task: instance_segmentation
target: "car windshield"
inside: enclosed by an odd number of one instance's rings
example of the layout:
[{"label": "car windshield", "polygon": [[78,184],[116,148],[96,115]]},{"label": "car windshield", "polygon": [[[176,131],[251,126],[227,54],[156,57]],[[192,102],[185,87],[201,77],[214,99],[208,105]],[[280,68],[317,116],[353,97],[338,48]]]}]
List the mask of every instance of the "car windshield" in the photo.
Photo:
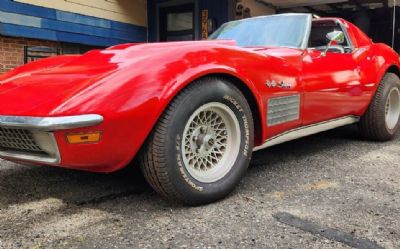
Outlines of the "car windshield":
[{"label": "car windshield", "polygon": [[209,39],[228,40],[235,40],[238,46],[246,47],[263,46],[278,46],[300,48],[304,46],[305,39],[308,34],[311,23],[311,16],[307,14],[286,14],[281,15],[277,15],[253,18],[230,22],[223,25],[209,37]]}]

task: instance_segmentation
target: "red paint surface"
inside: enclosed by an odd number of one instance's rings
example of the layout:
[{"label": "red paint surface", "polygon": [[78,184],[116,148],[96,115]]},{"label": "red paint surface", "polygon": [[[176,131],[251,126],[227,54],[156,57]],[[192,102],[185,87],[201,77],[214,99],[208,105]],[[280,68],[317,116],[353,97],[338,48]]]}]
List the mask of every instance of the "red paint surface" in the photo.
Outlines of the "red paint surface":
[{"label": "red paint surface", "polygon": [[[62,56],[41,60],[18,68],[0,76],[0,115],[31,116],[61,116],[85,114],[102,114],[105,120],[100,126],[56,132],[56,137],[61,155],[61,166],[94,171],[109,172],[123,168],[134,158],[159,118],[172,99],[186,86],[198,78],[211,74],[226,74],[236,77],[251,90],[257,102],[262,123],[262,136],[255,141],[262,141],[289,129],[346,115],[354,115],[361,116],[365,111],[382,77],[390,66],[400,67],[398,55],[386,45],[373,43],[353,25],[339,19],[348,25],[349,35],[356,47],[351,54],[328,53],[327,57],[321,57],[319,51],[274,47],[241,48],[236,46],[234,41],[208,41],[120,45],[104,50],[95,50],[80,56]],[[299,120],[271,127],[266,126],[266,109],[268,98],[289,95],[295,93],[301,94],[301,116]],[[69,145],[64,137],[67,132],[103,131],[102,141],[95,144]],[[284,81],[293,85],[290,89],[269,88],[265,85],[267,80]]]}]

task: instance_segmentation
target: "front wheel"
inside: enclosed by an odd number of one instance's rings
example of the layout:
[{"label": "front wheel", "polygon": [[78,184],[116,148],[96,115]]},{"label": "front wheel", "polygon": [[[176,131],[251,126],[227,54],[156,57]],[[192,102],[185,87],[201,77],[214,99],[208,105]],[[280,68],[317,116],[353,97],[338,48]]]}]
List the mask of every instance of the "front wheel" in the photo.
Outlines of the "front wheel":
[{"label": "front wheel", "polygon": [[171,103],[159,121],[142,152],[141,159],[142,170],[146,179],[157,192],[170,199],[192,205],[205,204],[222,198],[229,194],[242,178],[249,164],[253,147],[253,121],[250,108],[244,96],[234,85],[219,78],[206,78],[193,83],[181,92]]},{"label": "front wheel", "polygon": [[396,134],[399,129],[400,123],[400,78],[395,74],[391,73],[387,73],[382,80],[367,111],[361,119],[359,125],[360,131],[363,137],[368,139],[380,141],[386,141],[392,139]]}]

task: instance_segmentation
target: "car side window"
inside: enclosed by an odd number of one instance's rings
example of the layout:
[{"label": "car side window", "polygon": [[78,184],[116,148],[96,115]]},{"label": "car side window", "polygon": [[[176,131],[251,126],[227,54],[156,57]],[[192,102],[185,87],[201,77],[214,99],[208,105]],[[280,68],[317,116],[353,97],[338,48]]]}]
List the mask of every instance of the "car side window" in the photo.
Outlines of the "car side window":
[{"label": "car side window", "polygon": [[[325,50],[327,45],[329,41],[326,36],[329,33],[335,31],[340,31],[345,32],[339,24],[333,20],[326,20],[322,21],[313,21],[312,27],[309,40],[308,47],[312,49],[316,49],[321,51]],[[346,36],[344,42],[341,44],[332,44],[332,48],[329,49],[330,52],[346,53],[350,53],[352,49],[349,42]]]}]

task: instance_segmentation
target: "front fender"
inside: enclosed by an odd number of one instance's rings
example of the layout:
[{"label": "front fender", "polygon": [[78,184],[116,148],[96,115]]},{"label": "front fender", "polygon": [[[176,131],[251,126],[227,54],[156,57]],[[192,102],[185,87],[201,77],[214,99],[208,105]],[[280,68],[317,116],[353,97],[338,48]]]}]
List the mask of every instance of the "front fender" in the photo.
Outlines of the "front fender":
[{"label": "front fender", "polygon": [[2,74],[0,74],[0,84],[5,83],[11,81],[15,79],[15,77],[22,77],[26,75],[27,74],[31,74],[50,69],[56,67],[61,66],[79,57],[79,55],[63,55],[59,56],[56,56],[42,59],[34,61],[28,64],[23,65]]},{"label": "front fender", "polygon": [[[103,140],[102,145],[97,145],[97,161],[90,162],[89,158],[84,165],[92,165],[85,169],[94,171],[111,172],[121,169],[130,162],[138,152],[161,116],[170,103],[184,88],[197,79],[208,75],[223,74],[229,75],[238,79],[250,89],[261,108],[263,103],[254,83],[242,70],[246,70],[245,61],[242,54],[226,49],[220,49],[220,51],[203,51],[180,54],[175,53],[173,57],[163,54],[158,60],[164,63],[156,64],[156,59],[121,68],[93,85],[78,95],[65,102],[62,106],[53,111],[52,115],[67,115],[81,113],[94,113],[104,116],[104,123],[99,128],[103,133]],[[72,153],[65,153],[73,156],[64,159],[65,166],[73,164],[74,157],[79,156],[83,158],[88,154],[93,154],[82,145]],[[68,150],[72,147],[65,143],[64,134],[58,134],[61,150]],[[73,132],[89,131],[85,128]],[[115,151],[112,155],[109,151]],[[254,54],[248,56],[258,56]]]}]

